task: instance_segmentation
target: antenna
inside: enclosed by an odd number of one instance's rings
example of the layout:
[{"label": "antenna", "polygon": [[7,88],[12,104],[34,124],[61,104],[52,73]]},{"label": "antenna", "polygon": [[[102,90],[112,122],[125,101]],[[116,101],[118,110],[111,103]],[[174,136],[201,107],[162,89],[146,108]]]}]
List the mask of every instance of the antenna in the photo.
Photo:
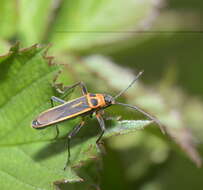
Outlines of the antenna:
[{"label": "antenna", "polygon": [[140,71],[133,81],[128,85],[128,87],[119,92],[115,97],[114,95],[114,99],[116,99],[129,89],[137,80],[143,73],[145,71]]},{"label": "antenna", "polygon": [[159,127],[162,133],[164,134],[166,133],[165,130],[166,132],[165,127],[155,116],[153,116],[140,108],[136,106],[133,106],[131,105],[118,102],[115,103],[115,104],[124,106],[137,110],[139,112],[140,112],[153,121],[157,124],[158,124]]}]

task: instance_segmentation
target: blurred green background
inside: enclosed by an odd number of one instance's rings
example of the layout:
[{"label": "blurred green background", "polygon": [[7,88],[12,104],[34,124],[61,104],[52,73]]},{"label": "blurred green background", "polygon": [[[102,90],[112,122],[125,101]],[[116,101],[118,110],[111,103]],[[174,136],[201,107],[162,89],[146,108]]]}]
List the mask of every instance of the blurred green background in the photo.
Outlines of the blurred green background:
[{"label": "blurred green background", "polygon": [[[173,189],[198,190],[202,189],[203,183],[203,169],[199,167],[203,153],[203,131],[202,127],[203,119],[203,89],[202,85],[203,79],[203,2],[199,0],[170,0],[166,1],[162,0],[57,0],[32,1],[23,0],[0,0],[0,50],[1,54],[7,53],[11,45],[18,41],[23,48],[28,47],[36,43],[43,44],[52,44],[48,54],[55,57],[55,62],[59,64],[67,64],[66,75],[74,76],[72,81],[83,80],[93,92],[106,92],[114,94],[126,86],[136,73],[141,70],[145,71],[139,82],[121,99],[126,102],[139,105],[158,117],[167,126],[167,135],[163,135],[156,127],[148,127],[141,131],[127,135],[114,137],[105,141],[106,153],[101,161],[87,163],[82,167],[76,169],[79,176],[84,178],[86,182],[66,185],[61,185],[61,189],[94,189],[161,190]],[[109,115],[120,116],[124,119],[135,119],[134,112],[115,107],[107,111]],[[143,115],[139,114],[135,118],[143,119]]]}]

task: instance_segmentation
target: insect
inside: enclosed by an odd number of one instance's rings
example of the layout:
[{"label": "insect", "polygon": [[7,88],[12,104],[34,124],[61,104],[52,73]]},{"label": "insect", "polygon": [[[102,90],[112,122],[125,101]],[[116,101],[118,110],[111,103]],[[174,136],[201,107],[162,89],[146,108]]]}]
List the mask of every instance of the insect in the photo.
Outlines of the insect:
[{"label": "insect", "polygon": [[[131,108],[140,112],[153,121],[158,124],[162,132],[164,133],[164,127],[157,118],[146,112],[140,108],[136,106],[131,105],[118,102],[115,100],[119,97],[131,87],[140,76],[143,72],[143,71],[138,74],[132,82],[126,88],[121,91],[114,97],[110,95],[104,94],[98,94],[88,93],[86,86],[83,82],[79,82],[69,87],[68,86],[68,90],[76,87],[77,86],[81,86],[83,96],[67,102],[57,97],[53,96],[51,98],[51,102],[53,107],[53,101],[61,103],[61,105],[56,106],[41,113],[37,118],[32,121],[32,127],[36,129],[41,129],[49,126],[66,120],[70,120],[80,116],[83,120],[76,126],[73,129],[68,135],[67,147],[68,151],[68,157],[64,169],[65,170],[67,166],[70,161],[70,142],[71,138],[77,134],[79,130],[85,125],[84,116],[90,115],[95,113],[97,119],[100,127],[101,128],[101,132],[96,141],[96,145],[99,143],[105,131],[105,125],[104,120],[102,116],[104,109],[112,105],[118,105],[125,106]],[[59,132],[58,128],[56,125],[57,135],[58,137]]]}]

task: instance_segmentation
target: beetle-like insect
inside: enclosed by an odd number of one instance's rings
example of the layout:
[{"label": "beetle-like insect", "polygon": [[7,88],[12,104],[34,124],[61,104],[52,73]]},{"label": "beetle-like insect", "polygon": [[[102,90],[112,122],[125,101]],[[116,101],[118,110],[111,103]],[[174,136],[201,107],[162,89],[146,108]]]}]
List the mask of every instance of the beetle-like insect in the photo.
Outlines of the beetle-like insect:
[{"label": "beetle-like insect", "polygon": [[[128,87],[123,90],[113,97],[111,95],[103,94],[98,94],[88,93],[86,86],[83,82],[79,82],[69,87],[68,86],[68,90],[76,87],[77,86],[81,86],[83,96],[67,102],[57,97],[53,96],[51,98],[51,102],[53,107],[53,101],[61,103],[61,105],[56,106],[41,113],[36,119],[32,121],[32,127],[36,129],[40,129],[67,120],[73,119],[77,117],[82,117],[82,121],[76,126],[73,129],[68,135],[68,156],[64,170],[65,170],[67,166],[70,161],[70,142],[71,138],[77,134],[80,129],[84,126],[84,116],[89,115],[95,113],[97,119],[101,128],[101,132],[97,140],[96,139],[96,144],[98,144],[103,135],[105,131],[105,125],[104,121],[102,117],[102,110],[112,105],[120,105],[128,107],[136,110],[140,112],[153,121],[158,124],[162,132],[164,133],[164,127],[157,118],[146,112],[138,107],[127,104],[121,103],[115,100],[131,87],[143,72],[139,72],[139,74],[135,78],[128,86]],[[58,137],[59,131],[56,125],[57,133]]]}]

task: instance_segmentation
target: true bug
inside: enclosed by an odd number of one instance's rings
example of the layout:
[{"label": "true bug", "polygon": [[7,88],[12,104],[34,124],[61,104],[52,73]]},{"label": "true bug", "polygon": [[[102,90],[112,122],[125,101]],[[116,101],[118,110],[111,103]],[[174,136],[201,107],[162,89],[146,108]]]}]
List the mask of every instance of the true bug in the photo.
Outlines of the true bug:
[{"label": "true bug", "polygon": [[[119,92],[116,96],[112,97],[111,95],[103,94],[98,94],[88,93],[86,86],[83,82],[79,82],[73,85],[68,88],[69,89],[75,88],[77,86],[81,86],[83,96],[67,102],[57,97],[53,96],[51,97],[52,107],[53,105],[53,101],[60,103],[62,105],[56,106],[41,113],[36,119],[32,121],[32,127],[36,129],[40,129],[63,121],[73,119],[79,116],[83,118],[88,115],[95,113],[97,119],[101,128],[101,132],[96,142],[97,145],[105,132],[105,125],[104,121],[102,117],[102,110],[114,104],[125,106],[136,110],[140,112],[153,121],[158,124],[162,132],[164,133],[164,127],[157,118],[139,108],[139,107],[118,102],[115,100],[131,87],[143,72],[143,71],[138,74],[132,82],[126,88]],[[70,160],[70,141],[73,136],[75,136],[85,123],[83,119],[68,135],[68,156],[66,164],[64,169],[66,168]],[[59,133],[57,126],[57,134]]]}]

